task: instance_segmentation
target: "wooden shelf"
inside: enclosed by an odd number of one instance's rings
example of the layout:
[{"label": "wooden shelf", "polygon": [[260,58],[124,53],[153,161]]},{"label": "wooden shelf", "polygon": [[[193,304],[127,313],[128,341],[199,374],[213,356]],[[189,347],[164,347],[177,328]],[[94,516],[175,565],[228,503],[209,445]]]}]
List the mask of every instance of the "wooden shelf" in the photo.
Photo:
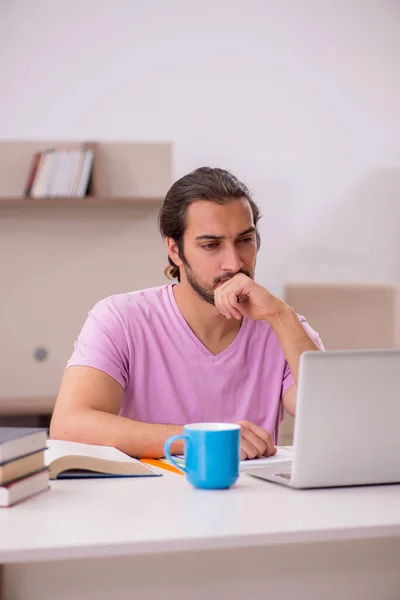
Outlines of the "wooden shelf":
[{"label": "wooden shelf", "polygon": [[3,416],[32,415],[50,415],[52,414],[56,398],[55,396],[27,396],[23,397],[2,397],[0,404],[0,415]]},{"label": "wooden shelf", "polygon": [[[171,144],[164,142],[156,143],[136,142],[39,140],[25,141],[0,140],[0,202],[3,207],[11,206],[11,201],[15,203],[19,200],[21,207],[34,202],[36,206],[49,206],[53,201],[64,207],[70,207],[85,202],[85,205],[108,207],[117,204],[134,206],[138,204],[160,202],[160,197],[166,193],[171,184],[172,162],[172,151]],[[57,149],[72,149],[76,150],[89,149],[93,151],[93,163],[88,191],[90,198],[22,198],[32,166],[33,155],[50,148]]]},{"label": "wooden shelf", "polygon": [[129,207],[131,208],[149,206],[161,206],[164,198],[160,196],[150,196],[146,197],[142,196],[131,196],[101,197],[87,196],[82,198],[70,197],[42,197],[38,198],[30,197],[24,197],[0,196],[0,209],[19,209],[23,210],[31,208],[33,209],[44,208],[48,209],[69,208],[124,208]]}]

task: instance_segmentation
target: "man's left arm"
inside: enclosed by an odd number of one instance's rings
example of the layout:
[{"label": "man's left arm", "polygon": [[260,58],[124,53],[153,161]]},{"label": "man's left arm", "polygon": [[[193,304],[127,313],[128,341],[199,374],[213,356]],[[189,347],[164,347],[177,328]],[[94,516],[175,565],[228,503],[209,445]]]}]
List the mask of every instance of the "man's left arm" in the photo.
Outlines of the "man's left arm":
[{"label": "man's left arm", "polygon": [[314,341],[308,334],[301,323],[297,314],[290,306],[282,302],[282,304],[274,315],[270,315],[266,319],[274,330],[277,336],[294,379],[295,384],[285,391],[282,399],[284,407],[290,415],[295,416],[300,357],[303,352],[308,351],[319,351],[320,349]]},{"label": "man's left arm", "polygon": [[269,323],[276,333],[295,383],[283,393],[283,403],[286,409],[291,415],[295,416],[297,390],[300,356],[304,351],[317,351],[321,349],[315,341],[310,337],[300,321],[298,316],[293,308],[241,272],[216,289],[214,296],[216,306],[225,317],[240,319],[244,316],[254,320],[263,320]]}]

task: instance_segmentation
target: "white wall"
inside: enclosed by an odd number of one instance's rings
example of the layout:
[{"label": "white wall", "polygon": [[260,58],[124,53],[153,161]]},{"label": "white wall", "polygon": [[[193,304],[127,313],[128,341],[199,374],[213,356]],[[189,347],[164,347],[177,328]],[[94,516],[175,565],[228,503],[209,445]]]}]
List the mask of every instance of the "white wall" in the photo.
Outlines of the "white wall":
[{"label": "white wall", "polygon": [[[398,279],[400,274],[391,214],[383,219],[382,203],[399,196],[400,104],[400,1],[391,0],[253,0],[247,4],[240,0],[165,1],[113,0],[71,0],[67,2],[44,0],[4,0],[0,5],[1,99],[0,138],[54,137],[155,140],[172,140],[175,145],[175,173],[176,177],[203,163],[229,167],[250,185],[264,212],[264,245],[259,261],[259,278],[276,290],[287,277],[341,277]],[[345,228],[345,245],[332,230],[332,222]],[[369,207],[374,216],[368,219],[363,211]]]},{"label": "white wall", "polygon": [[[279,294],[286,279],[344,279],[398,281],[400,277],[398,229],[400,207],[400,1],[393,0],[212,0],[193,1],[181,0],[67,0],[3,0],[0,4],[0,138],[115,139],[173,141],[175,154],[174,177],[203,164],[229,168],[248,183],[265,214],[261,226],[263,242],[258,265],[258,280]],[[118,244],[114,242],[113,251],[118,258]]]}]

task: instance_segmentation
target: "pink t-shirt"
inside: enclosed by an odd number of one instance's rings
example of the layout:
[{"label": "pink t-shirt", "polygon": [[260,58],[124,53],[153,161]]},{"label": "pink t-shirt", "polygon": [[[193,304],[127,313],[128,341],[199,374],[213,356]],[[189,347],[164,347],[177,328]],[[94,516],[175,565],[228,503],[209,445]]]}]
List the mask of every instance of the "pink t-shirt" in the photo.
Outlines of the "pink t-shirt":
[{"label": "pink t-shirt", "polygon": [[[244,318],[238,334],[227,349],[215,356],[196,337],[184,319],[175,300],[171,284],[134,292],[111,296],[98,302],[90,312],[75,345],[75,349],[66,367],[77,365],[93,367],[107,373],[125,389],[120,415],[144,422],[164,424],[183,424],[197,422],[233,422],[246,419],[268,430],[277,440],[279,427],[283,414],[282,396],[295,382],[275,332],[268,323]],[[303,326],[312,339],[322,348],[318,334],[309,327],[304,318],[300,317]]]}]

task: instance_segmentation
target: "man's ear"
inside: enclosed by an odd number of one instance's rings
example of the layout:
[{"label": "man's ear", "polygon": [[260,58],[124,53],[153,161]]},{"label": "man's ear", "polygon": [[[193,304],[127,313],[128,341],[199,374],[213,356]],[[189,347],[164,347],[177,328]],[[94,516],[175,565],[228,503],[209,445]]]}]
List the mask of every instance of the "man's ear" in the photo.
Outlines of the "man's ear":
[{"label": "man's ear", "polygon": [[178,247],[176,241],[172,238],[167,236],[166,241],[168,252],[168,254],[171,259],[176,266],[180,267],[183,265],[183,261],[181,259],[179,255]]}]

